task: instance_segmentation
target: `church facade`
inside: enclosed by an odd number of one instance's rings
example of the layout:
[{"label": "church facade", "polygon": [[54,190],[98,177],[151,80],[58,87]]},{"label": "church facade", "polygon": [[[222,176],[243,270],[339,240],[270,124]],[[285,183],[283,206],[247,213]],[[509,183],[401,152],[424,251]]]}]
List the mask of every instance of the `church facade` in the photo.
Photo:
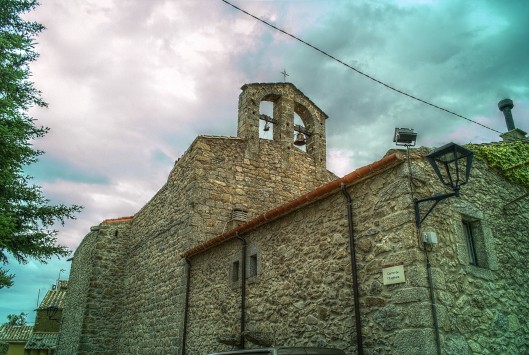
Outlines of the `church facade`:
[{"label": "church facade", "polygon": [[[160,191],[134,216],[107,220],[92,228],[74,254],[57,353],[184,354],[197,354],[243,347],[249,348],[270,345],[304,345],[337,347],[349,353],[391,354],[436,354],[523,353],[529,351],[528,288],[524,271],[529,249],[523,242],[529,233],[527,201],[520,197],[527,193],[527,188],[508,181],[481,161],[475,161],[470,182],[462,188],[460,197],[441,202],[420,227],[416,227],[413,200],[444,191],[425,159],[426,149],[414,149],[409,160],[402,151],[394,150],[378,161],[338,179],[326,169],[325,114],[291,83],[243,85],[239,101],[238,137],[199,136],[179,160]],[[260,121],[272,128],[273,140],[259,139]],[[259,113],[261,101],[273,102],[273,117]],[[437,243],[423,243],[423,234],[435,235]],[[294,139],[306,142],[305,152],[293,146]],[[295,124],[295,114],[304,124]]]}]

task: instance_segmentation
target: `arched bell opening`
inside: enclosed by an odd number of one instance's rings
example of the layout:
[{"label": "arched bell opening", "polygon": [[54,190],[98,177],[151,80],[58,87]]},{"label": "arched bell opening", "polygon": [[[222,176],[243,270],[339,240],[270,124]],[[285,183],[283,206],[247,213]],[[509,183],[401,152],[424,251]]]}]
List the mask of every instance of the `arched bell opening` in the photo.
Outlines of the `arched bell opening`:
[{"label": "arched bell opening", "polygon": [[324,164],[325,148],[325,144],[324,140],[325,134],[324,120],[316,118],[314,110],[311,111],[305,104],[296,101],[294,107],[294,112],[303,124],[297,125],[294,128],[296,137],[297,131],[303,135],[305,139],[304,151],[313,157],[317,161]]},{"label": "arched bell opening", "polygon": [[286,152],[294,145],[312,157],[319,168],[325,169],[326,142],[325,137],[325,121],[328,116],[291,83],[279,83],[267,84],[255,83],[242,86],[243,91],[239,97],[239,120],[237,133],[239,137],[250,140],[257,139],[255,143],[248,146],[249,154],[256,154],[259,149],[258,139],[264,139],[283,144]]},{"label": "arched bell opening", "polygon": [[259,109],[259,138],[269,140],[274,140],[274,118],[273,120],[274,103],[269,101],[261,101]]},{"label": "arched bell opening", "polygon": [[308,132],[303,121],[300,116],[296,113],[294,111],[294,121],[293,140],[293,144],[299,149],[305,152],[307,151],[307,134]]}]

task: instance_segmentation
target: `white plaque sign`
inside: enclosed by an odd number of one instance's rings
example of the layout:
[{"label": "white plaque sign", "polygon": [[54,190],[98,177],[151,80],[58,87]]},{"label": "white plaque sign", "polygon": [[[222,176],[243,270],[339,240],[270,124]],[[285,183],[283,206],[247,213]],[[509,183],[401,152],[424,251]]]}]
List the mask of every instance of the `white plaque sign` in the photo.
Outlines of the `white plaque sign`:
[{"label": "white plaque sign", "polygon": [[382,268],[383,276],[383,284],[386,285],[401,283],[405,282],[404,267],[403,265],[399,265],[397,266],[388,267],[383,269]]}]

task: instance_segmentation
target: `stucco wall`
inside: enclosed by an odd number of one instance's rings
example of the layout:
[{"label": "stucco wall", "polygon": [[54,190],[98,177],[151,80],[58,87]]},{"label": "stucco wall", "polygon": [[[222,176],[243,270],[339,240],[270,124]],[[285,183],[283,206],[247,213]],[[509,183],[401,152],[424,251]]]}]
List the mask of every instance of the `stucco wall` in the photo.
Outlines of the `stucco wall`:
[{"label": "stucco wall", "polygon": [[8,345],[7,353],[6,351],[5,355],[23,355],[24,353],[24,348],[25,344],[18,344],[12,343]]}]

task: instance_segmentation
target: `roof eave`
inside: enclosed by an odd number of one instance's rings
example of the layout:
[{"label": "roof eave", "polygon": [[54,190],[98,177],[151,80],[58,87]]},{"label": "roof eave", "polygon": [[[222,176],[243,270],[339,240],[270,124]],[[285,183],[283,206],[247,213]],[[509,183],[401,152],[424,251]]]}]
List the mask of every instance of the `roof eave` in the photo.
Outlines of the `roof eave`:
[{"label": "roof eave", "polygon": [[397,152],[387,156],[378,161],[358,169],[342,177],[332,181],[289,202],[266,212],[256,217],[250,221],[202,243],[180,254],[182,258],[188,258],[193,256],[233,238],[237,234],[245,233],[273,220],[292,212],[297,209],[321,199],[339,190],[342,184],[348,186],[359,182],[367,178],[398,165],[404,161],[402,154]]}]

